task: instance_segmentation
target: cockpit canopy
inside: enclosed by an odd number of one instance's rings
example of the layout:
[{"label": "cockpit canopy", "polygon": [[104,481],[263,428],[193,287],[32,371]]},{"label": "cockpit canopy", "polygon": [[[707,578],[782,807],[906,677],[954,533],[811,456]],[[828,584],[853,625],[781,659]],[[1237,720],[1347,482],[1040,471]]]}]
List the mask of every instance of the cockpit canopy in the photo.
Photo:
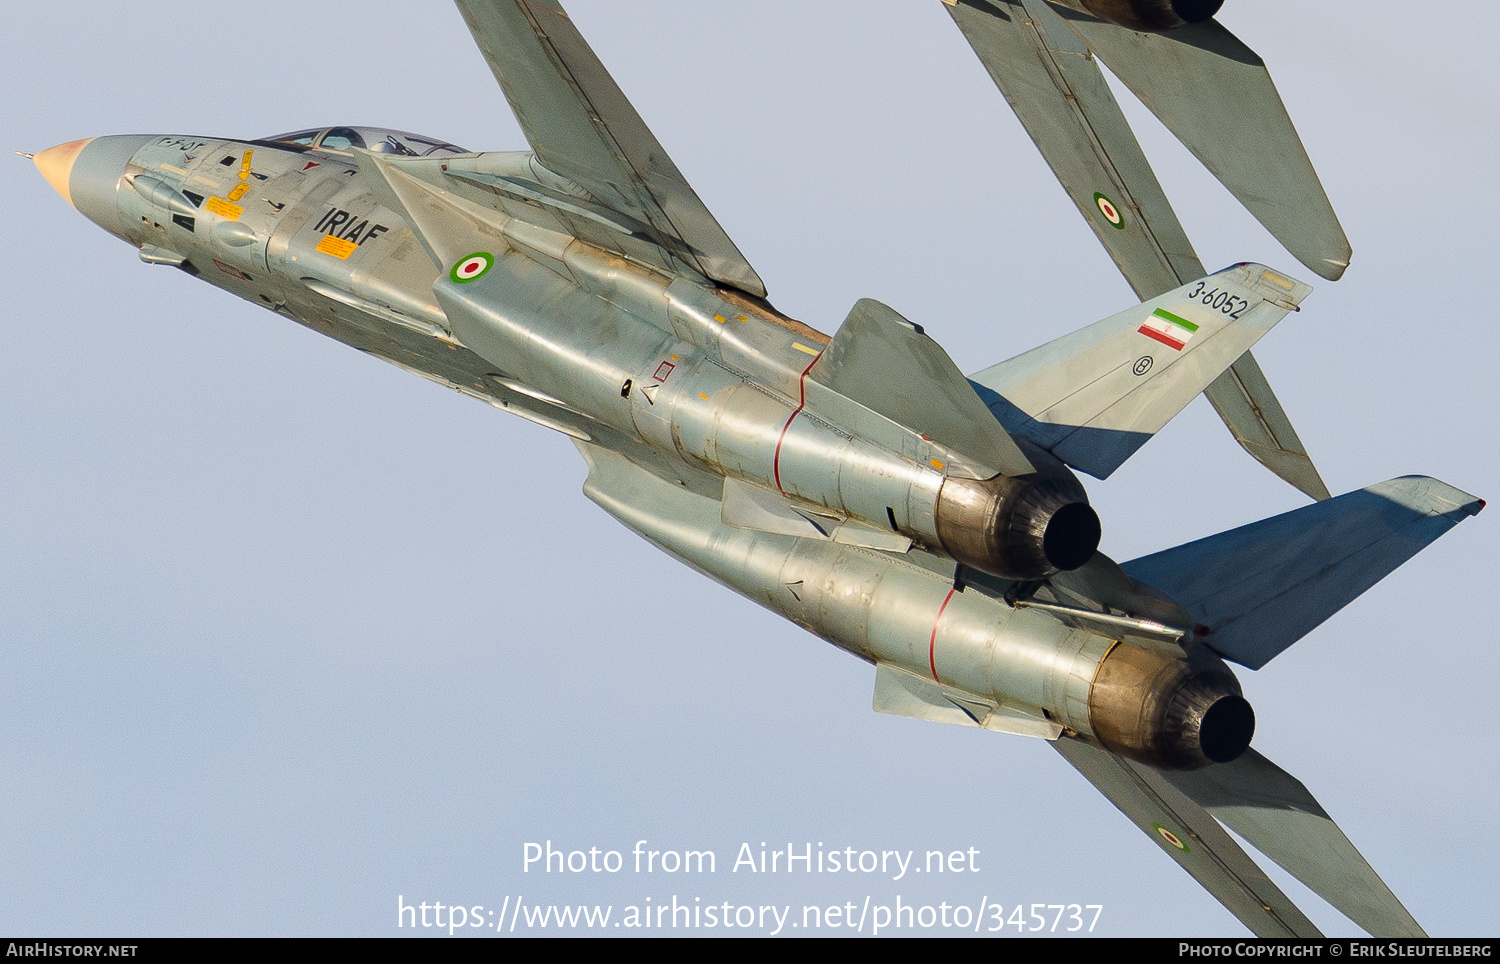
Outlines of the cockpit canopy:
[{"label": "cockpit canopy", "polygon": [[464,149],[450,143],[401,131],[367,127],[333,127],[287,133],[264,138],[263,142],[299,146],[311,149],[347,153],[353,148],[363,148],[375,152],[409,157],[442,156],[470,153]]}]

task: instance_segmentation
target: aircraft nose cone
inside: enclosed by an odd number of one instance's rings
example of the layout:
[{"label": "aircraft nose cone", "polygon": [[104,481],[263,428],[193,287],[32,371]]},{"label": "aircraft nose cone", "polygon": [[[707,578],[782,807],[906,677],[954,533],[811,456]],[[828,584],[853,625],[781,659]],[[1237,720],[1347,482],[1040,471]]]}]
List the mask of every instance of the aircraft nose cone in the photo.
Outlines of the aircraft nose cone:
[{"label": "aircraft nose cone", "polygon": [[55,146],[36,154],[34,163],[53,188],[73,207],[94,222],[116,236],[125,237],[120,223],[117,190],[126,166],[142,146],[154,139],[152,135],[113,135],[82,139]]},{"label": "aircraft nose cone", "polygon": [[72,170],[77,157],[94,138],[85,138],[54,146],[36,154],[33,160],[42,175],[57,192],[71,205],[72,201],[69,184]]}]

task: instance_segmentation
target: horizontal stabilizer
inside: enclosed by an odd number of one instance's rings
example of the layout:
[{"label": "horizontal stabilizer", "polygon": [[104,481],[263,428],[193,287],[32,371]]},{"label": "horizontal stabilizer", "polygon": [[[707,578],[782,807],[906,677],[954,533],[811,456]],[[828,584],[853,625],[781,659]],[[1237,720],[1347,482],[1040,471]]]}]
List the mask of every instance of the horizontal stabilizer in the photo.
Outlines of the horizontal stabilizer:
[{"label": "horizontal stabilizer", "polygon": [[1126,573],[1174,597],[1209,634],[1203,640],[1222,656],[1257,670],[1461,521],[1481,510],[1484,502],[1436,479],[1409,475],[1125,563]]},{"label": "horizontal stabilizer", "polygon": [[1252,749],[1231,763],[1213,765],[1198,771],[1162,773],[1165,779],[1375,937],[1424,937],[1422,929],[1301,782]]},{"label": "horizontal stabilizer", "polygon": [[640,223],[670,259],[699,274],[763,298],[766,293],[763,283],[699,198],[588,45],[557,0],[458,0],[458,7],[513,110],[541,166],[584,189],[592,198]]},{"label": "horizontal stabilizer", "polygon": [[881,662],[878,666],[872,707],[877,712],[929,721],[977,727],[1018,735],[1056,740],[1062,732],[1062,727],[1038,714],[1028,714],[921,677]]},{"label": "horizontal stabilizer", "polygon": [[931,439],[975,464],[981,477],[1026,475],[1036,471],[944,350],[919,327],[878,301],[863,299],[857,303],[809,373],[809,379],[905,427]]},{"label": "horizontal stabilizer", "polygon": [[1206,811],[1165,780],[1162,774],[1148,767],[1132,763],[1108,751],[1069,737],[1051,744],[1134,823],[1258,937],[1322,937],[1311,922]]},{"label": "horizontal stabilizer", "polygon": [[1261,265],[1241,264],[1187,285],[973,375],[973,381],[993,391],[990,406],[1009,432],[1030,438],[1068,464],[1098,478],[1106,478],[1215,380],[1312,290]]},{"label": "horizontal stabilizer", "polygon": [[1217,21],[1189,25],[1159,35],[1134,32],[1071,11],[1062,11],[1069,27],[1295,258],[1323,278],[1337,280],[1348,266],[1351,247],[1262,60]]}]

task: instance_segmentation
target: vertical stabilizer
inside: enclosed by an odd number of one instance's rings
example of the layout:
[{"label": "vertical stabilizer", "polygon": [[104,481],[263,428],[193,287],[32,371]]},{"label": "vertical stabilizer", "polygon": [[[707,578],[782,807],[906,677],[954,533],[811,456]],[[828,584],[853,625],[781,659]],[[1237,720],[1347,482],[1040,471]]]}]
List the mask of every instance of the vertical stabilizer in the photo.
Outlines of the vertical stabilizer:
[{"label": "vertical stabilizer", "polygon": [[991,408],[1012,434],[1027,436],[1074,468],[1105,479],[1222,374],[1312,290],[1262,265],[1244,264],[1226,269],[975,374],[972,380],[992,391]]}]

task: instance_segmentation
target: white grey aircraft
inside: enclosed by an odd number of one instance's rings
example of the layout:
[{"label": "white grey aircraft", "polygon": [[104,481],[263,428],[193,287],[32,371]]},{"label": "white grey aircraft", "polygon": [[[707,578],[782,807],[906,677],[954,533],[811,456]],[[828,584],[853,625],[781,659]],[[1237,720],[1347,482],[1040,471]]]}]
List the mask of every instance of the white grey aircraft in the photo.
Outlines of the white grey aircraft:
[{"label": "white grey aircraft", "polygon": [[174,267],[422,376],[571,437],[591,469],[584,493],[627,526],[691,566],[876,666],[876,710],[1047,740],[1257,935],[1310,936],[1318,931],[1222,829],[1222,822],[1375,935],[1417,935],[1421,929],[1300,783],[1250,748],[1255,717],[1225,659],[1256,670],[1484,503],[1433,478],[1399,478],[1118,566],[1097,550],[1101,525],[1075,472],[1106,479],[1306,297],[1310,287],[1265,265],[1239,264],[1182,284],[1100,322],[966,377],[921,327],[874,300],[859,301],[832,337],[779,313],[766,299],[766,290],[554,0],[459,0],[460,9],[531,142],[529,152],[472,153],[441,140],[381,128],[333,127],[244,140],[190,135],[112,135],[62,144],[36,155],[37,166],[67,202],[155,264]]}]

